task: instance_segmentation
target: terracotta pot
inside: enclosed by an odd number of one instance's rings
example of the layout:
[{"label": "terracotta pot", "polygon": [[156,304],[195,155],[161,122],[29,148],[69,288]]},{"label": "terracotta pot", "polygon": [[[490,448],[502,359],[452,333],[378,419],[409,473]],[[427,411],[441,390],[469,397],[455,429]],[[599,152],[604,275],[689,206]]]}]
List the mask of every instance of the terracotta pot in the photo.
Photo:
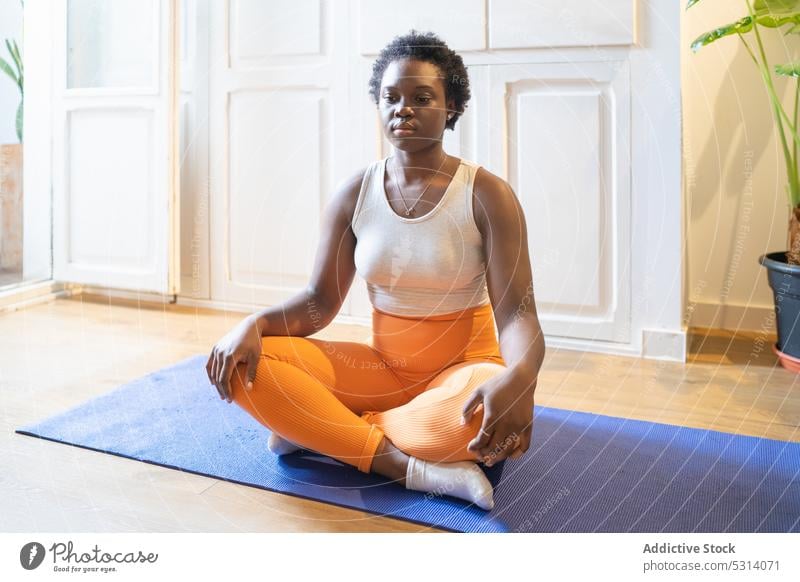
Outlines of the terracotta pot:
[{"label": "terracotta pot", "polygon": [[0,148],[0,269],[7,271],[22,271],[23,219],[23,144],[2,144]]}]

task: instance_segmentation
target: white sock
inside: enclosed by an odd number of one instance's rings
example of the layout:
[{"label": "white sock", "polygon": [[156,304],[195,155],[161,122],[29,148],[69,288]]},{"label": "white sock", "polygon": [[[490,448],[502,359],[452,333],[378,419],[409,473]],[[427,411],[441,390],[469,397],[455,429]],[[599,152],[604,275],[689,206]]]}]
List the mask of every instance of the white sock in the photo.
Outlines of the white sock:
[{"label": "white sock", "polygon": [[268,449],[273,453],[279,456],[292,453],[301,449],[300,447],[282,437],[273,431],[268,439]]},{"label": "white sock", "polygon": [[449,495],[472,502],[484,510],[491,510],[494,505],[492,485],[477,463],[469,461],[463,461],[448,463],[432,463],[410,456],[408,465],[406,479],[406,489],[421,491],[435,495]]}]

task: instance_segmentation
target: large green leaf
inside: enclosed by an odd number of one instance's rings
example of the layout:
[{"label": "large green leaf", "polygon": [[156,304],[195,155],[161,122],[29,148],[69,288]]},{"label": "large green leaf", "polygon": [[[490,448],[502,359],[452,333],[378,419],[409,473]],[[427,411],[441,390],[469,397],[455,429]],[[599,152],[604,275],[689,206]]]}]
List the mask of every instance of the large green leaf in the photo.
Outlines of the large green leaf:
[{"label": "large green leaf", "polygon": [[696,52],[701,48],[721,38],[734,34],[749,32],[752,28],[752,19],[748,16],[737,21],[712,30],[701,35],[694,40],[691,45],[691,49]]},{"label": "large green leaf", "polygon": [[796,77],[800,78],[800,61],[795,62],[782,65],[776,65],[775,70],[779,75],[786,76]]},{"label": "large green leaf", "polygon": [[[800,0],[756,0],[753,6],[757,24],[769,28],[777,28],[787,25],[791,26],[790,31],[794,31],[800,24]],[[752,18],[748,15],[734,22],[705,33],[696,38],[690,46],[695,53],[701,48],[721,38],[735,34],[742,34],[752,30]],[[691,0],[687,8],[692,6],[701,0]]]}]

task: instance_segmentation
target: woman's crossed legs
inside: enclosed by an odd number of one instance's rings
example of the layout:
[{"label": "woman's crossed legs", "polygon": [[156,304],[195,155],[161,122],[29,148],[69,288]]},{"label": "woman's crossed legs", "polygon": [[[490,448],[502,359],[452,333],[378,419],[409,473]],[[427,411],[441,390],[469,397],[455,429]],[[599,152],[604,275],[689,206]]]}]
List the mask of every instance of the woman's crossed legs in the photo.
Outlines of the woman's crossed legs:
[{"label": "woman's crossed legs", "polygon": [[417,385],[406,379],[416,371],[404,369],[399,375],[393,367],[403,363],[386,362],[372,346],[356,342],[332,341],[286,336],[269,336],[262,339],[262,351],[252,391],[245,390],[241,383],[246,371],[246,364],[239,364],[231,379],[232,399],[270,430],[300,446],[337,459],[370,473],[376,455],[388,454],[384,436],[403,453],[421,460],[448,463],[479,459],[466,448],[480,428],[483,414],[481,405],[466,425],[461,425],[461,410],[468,396],[486,380],[505,369],[501,364],[485,360],[469,360],[455,363]]}]

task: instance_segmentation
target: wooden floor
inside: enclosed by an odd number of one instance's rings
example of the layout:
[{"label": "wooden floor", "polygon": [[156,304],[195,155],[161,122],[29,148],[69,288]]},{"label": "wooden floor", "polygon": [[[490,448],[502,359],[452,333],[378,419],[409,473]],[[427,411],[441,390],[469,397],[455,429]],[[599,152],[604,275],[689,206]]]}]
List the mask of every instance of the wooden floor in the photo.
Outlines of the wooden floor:
[{"label": "wooden floor", "polygon": [[[252,488],[16,434],[14,428],[42,419],[104,393],[125,382],[192,355],[205,352],[244,315],[175,306],[156,306],[84,295],[0,315],[0,408],[2,420],[0,443],[0,532],[179,531],[249,532],[350,531],[432,531],[419,525]],[[537,391],[536,404],[547,406],[800,442],[800,390],[796,385],[797,376],[779,367],[770,347],[775,338],[695,329],[691,339],[691,357],[687,365],[548,348]],[[314,337],[367,341],[369,330],[364,327],[332,325]]]}]

